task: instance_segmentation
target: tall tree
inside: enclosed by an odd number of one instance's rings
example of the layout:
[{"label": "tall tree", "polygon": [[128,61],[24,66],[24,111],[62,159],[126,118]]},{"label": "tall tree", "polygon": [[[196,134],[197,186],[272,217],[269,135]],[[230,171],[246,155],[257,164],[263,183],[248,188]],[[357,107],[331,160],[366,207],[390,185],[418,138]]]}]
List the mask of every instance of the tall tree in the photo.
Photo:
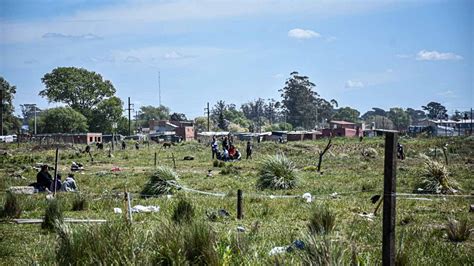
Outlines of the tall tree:
[{"label": "tall tree", "polygon": [[147,125],[149,120],[165,120],[169,118],[170,114],[169,115],[170,112],[169,108],[162,105],[158,107],[155,107],[150,105],[148,106],[141,106],[140,108],[139,119],[145,121]]},{"label": "tall tree", "polygon": [[89,71],[83,68],[67,67],[60,67],[55,69],[50,73],[45,74],[41,81],[47,86],[45,90],[40,91],[39,95],[48,99],[49,102],[59,102],[64,103],[83,114],[90,119],[92,114],[92,110],[103,100],[114,95],[116,90],[110,81],[104,80],[101,75],[95,72]]},{"label": "tall tree", "polygon": [[388,118],[384,116],[376,115],[374,115],[366,119],[365,120],[365,121],[369,126],[373,124],[374,125],[376,129],[394,129],[394,123]]},{"label": "tall tree", "polygon": [[352,122],[357,122],[359,119],[360,113],[358,110],[348,107],[344,107],[336,110],[334,116],[331,118],[334,120],[342,120]]},{"label": "tall tree", "polygon": [[[59,107],[57,108],[53,108],[43,111],[38,120],[38,133],[83,133],[87,131],[87,118],[77,111],[69,107]],[[31,120],[30,124],[34,122]]]},{"label": "tall tree", "polygon": [[224,130],[228,130],[229,123],[231,123],[227,120],[225,116],[225,112],[227,111],[227,106],[224,101],[220,100],[214,106],[211,111],[211,117],[213,121],[218,127],[220,129]]},{"label": "tall tree", "polygon": [[441,104],[437,102],[431,102],[426,105],[427,106],[422,106],[422,109],[429,113],[426,115],[431,119],[445,119],[447,114],[447,109]]},{"label": "tall tree", "polygon": [[14,114],[14,110],[13,101],[14,95],[16,92],[16,86],[9,85],[9,82],[0,76],[0,102],[1,106],[0,107],[0,135],[5,135],[5,134],[17,132],[20,126],[19,120]]},{"label": "tall tree", "polygon": [[177,113],[175,112],[170,115],[170,120],[173,121],[186,121],[187,119],[186,115],[183,113]]},{"label": "tall tree", "polygon": [[426,115],[424,111],[422,110],[418,110],[411,108],[407,108],[406,112],[407,112],[410,118],[410,122],[415,124],[422,120],[426,118]]},{"label": "tall tree", "polygon": [[311,82],[307,76],[303,76],[296,72],[292,72],[289,79],[286,82],[284,88],[280,89],[285,114],[287,117],[287,121],[296,127],[313,128],[318,120],[317,98],[320,96],[313,90],[315,84]]},{"label": "tall tree", "polygon": [[401,108],[396,107],[394,108],[390,108],[389,112],[388,113],[388,117],[393,123],[395,128],[400,131],[402,130],[406,130],[408,127],[410,123],[410,117],[408,113]]},{"label": "tall tree", "polygon": [[113,129],[112,128],[113,123],[118,123],[119,119],[122,117],[123,103],[120,98],[114,96],[114,97],[109,98],[102,101],[97,105],[97,107],[92,110],[92,117],[89,121],[89,130],[93,132],[112,133]]},{"label": "tall tree", "polygon": [[[19,106],[21,106],[21,108],[23,119],[23,124],[28,126],[29,120],[34,119],[35,115],[38,116],[40,115],[42,110],[35,105],[37,104],[24,104]],[[36,111],[36,115],[35,113]]]},{"label": "tall tree", "polygon": [[361,118],[365,120],[369,118],[369,117],[376,116],[380,116],[385,117],[387,116],[387,112],[383,109],[375,107],[373,107],[372,110],[368,111],[361,116]]}]

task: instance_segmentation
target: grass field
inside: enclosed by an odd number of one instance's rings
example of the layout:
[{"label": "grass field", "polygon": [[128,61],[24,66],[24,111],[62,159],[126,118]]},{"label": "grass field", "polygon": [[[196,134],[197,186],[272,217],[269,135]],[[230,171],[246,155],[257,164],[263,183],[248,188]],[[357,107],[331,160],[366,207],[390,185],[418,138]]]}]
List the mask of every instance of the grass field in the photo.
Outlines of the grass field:
[{"label": "grass field", "polygon": [[[383,188],[383,138],[365,139],[361,142],[355,139],[335,138],[333,146],[324,157],[321,174],[314,171],[319,151],[325,147],[327,140],[296,142],[281,144],[267,142],[255,143],[253,160],[226,163],[221,167],[214,167],[209,147],[195,142],[182,143],[165,150],[160,144],[142,145],[140,150],[131,149],[115,151],[113,159],[108,157],[108,147],[102,151],[93,150],[94,162],[90,162],[89,156],[69,147],[60,149],[59,170],[65,177],[72,161],[83,163],[86,170],[76,175],[81,195],[88,205],[85,210],[71,211],[79,193],[58,193],[56,197],[66,218],[106,219],[109,223],[101,225],[70,224],[55,231],[42,230],[40,225],[17,225],[4,220],[0,225],[0,264],[38,264],[173,264],[253,265],[268,264],[298,265],[303,264],[351,264],[370,265],[381,264],[382,213],[372,219],[358,215],[373,212],[375,208],[370,199],[373,195],[380,194]],[[469,213],[469,205],[474,203],[472,197],[420,195],[414,196],[398,196],[397,201],[397,233],[398,262],[402,265],[474,265],[474,243],[472,235],[465,241],[454,242],[449,240],[445,228],[449,220],[467,221],[468,230],[472,227],[473,213]],[[474,138],[439,138],[423,139],[402,137],[400,141],[405,147],[406,159],[398,162],[397,193],[412,193],[419,185],[423,175],[425,160],[421,154],[426,154],[433,160],[445,164],[445,158],[441,148],[446,145],[449,177],[456,182],[462,195],[471,195],[474,190]],[[54,164],[54,149],[44,150],[25,144],[11,144],[2,148],[9,155],[0,155],[0,185],[2,207],[6,196],[4,191],[11,186],[27,185],[35,181],[36,172],[32,167],[38,162]],[[257,189],[260,163],[267,155],[284,154],[294,163],[298,177],[296,187],[288,190]],[[173,154],[175,158],[178,183],[182,186],[201,191],[226,194],[222,197],[180,190],[174,192],[172,197],[141,198],[139,194],[154,171],[154,155],[156,151],[159,165],[173,168]],[[42,218],[48,203],[44,194],[16,196],[22,210],[21,218]],[[157,213],[138,213],[133,215],[133,225],[127,225],[123,215],[112,212],[114,207],[125,208],[122,192],[126,189],[133,194],[132,205],[157,205],[161,210]],[[334,228],[323,233],[309,233],[308,224],[314,213],[322,215],[320,209],[328,209],[329,214],[334,216]],[[179,201],[191,203],[195,212],[190,222],[176,223],[171,220]],[[278,255],[268,255],[273,247],[290,245],[296,240],[303,240],[306,249],[282,253]],[[236,189],[242,189],[244,193],[244,219],[236,220]],[[231,216],[212,219],[205,215],[220,209],[226,209]],[[306,203],[300,195],[309,192],[316,198],[312,203]],[[361,155],[367,149],[377,151],[371,157]],[[182,157],[191,155],[196,159],[185,162]],[[245,143],[236,143],[241,151],[245,151]],[[297,198],[275,196],[296,194]],[[119,167],[122,171],[112,172],[113,167]],[[238,226],[245,228],[244,233],[237,230]],[[212,177],[206,174],[212,169]]]}]

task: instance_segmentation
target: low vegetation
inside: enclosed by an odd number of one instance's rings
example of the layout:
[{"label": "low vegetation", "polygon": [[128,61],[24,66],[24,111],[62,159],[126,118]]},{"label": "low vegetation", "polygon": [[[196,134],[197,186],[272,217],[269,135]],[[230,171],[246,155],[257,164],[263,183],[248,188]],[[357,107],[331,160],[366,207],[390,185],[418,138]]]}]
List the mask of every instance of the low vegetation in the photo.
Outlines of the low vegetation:
[{"label": "low vegetation", "polygon": [[294,188],[297,184],[298,176],[296,172],[296,168],[294,163],[284,155],[277,155],[273,156],[268,156],[264,159],[262,161],[260,165],[259,176],[257,187],[261,189],[289,189]]}]

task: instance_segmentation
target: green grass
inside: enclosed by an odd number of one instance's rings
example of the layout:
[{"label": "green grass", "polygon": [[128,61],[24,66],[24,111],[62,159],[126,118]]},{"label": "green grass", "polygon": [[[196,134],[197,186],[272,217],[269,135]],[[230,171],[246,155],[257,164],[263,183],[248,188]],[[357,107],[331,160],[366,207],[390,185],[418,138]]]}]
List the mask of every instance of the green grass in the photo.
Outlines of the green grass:
[{"label": "green grass", "polygon": [[[62,235],[63,231],[47,233],[38,225],[18,225],[5,222],[0,224],[0,259],[3,264],[125,264],[146,265],[168,261],[179,265],[195,262],[205,262],[212,265],[266,265],[271,264],[300,265],[305,262],[323,260],[347,264],[356,261],[361,265],[381,264],[382,212],[371,221],[358,215],[363,212],[370,213],[376,208],[370,201],[371,196],[383,191],[383,138],[364,139],[362,143],[355,139],[335,138],[323,161],[324,175],[317,173],[307,166],[317,165],[317,151],[325,148],[326,140],[280,144],[265,142],[254,144],[253,160],[226,163],[224,167],[214,169],[209,147],[193,142],[175,146],[165,151],[157,144],[137,150],[114,151],[114,159],[107,156],[107,147],[102,151],[93,151],[94,162],[85,154],[78,154],[72,149],[60,149],[61,160],[58,171],[66,175],[72,161],[85,164],[85,171],[75,175],[81,194],[88,207],[80,211],[71,211],[77,203],[77,193],[58,193],[56,197],[65,217],[74,218],[106,219],[108,224],[67,224],[68,235]],[[397,241],[399,249],[399,262],[414,265],[473,265],[474,240],[471,235],[461,242],[450,241],[446,229],[446,220],[472,221],[472,214],[468,210],[473,198],[455,197],[431,197],[420,194],[418,198],[428,197],[431,201],[397,197]],[[462,195],[474,192],[474,163],[474,139],[460,138],[415,139],[401,137],[400,141],[404,146],[407,158],[398,162],[397,181],[397,193],[411,193],[425,176],[425,159],[419,154],[426,154],[432,160],[444,165],[445,157],[439,148],[449,141],[447,170],[450,178],[462,189]],[[11,186],[27,185],[35,181],[36,172],[32,167],[36,162],[54,164],[54,150],[37,150],[23,143],[18,149],[15,144],[3,146],[11,156],[0,157],[0,192]],[[298,185],[284,190],[260,189],[257,185],[261,176],[261,164],[268,155],[284,154],[298,174]],[[175,189],[171,198],[161,196],[144,198],[139,196],[150,181],[158,179],[175,180],[185,187],[203,191],[225,193],[226,197],[216,197]],[[334,226],[330,234],[308,235],[308,225],[313,217],[313,207],[325,205],[335,217]],[[42,218],[48,205],[44,194],[30,195],[16,195],[17,202],[22,209],[21,218]],[[160,205],[160,213],[133,213],[133,225],[124,224],[124,215],[112,213],[115,206],[124,209],[123,191],[133,192],[132,205]],[[171,219],[182,197],[193,206],[194,215],[190,223],[174,224]],[[273,247],[290,245],[296,239],[302,239],[311,250],[298,250],[273,257],[268,254]],[[170,168],[180,178],[163,178],[154,167],[154,152],[158,154],[158,166]],[[236,189],[243,189],[244,220],[236,220]],[[232,217],[208,221],[206,213],[225,208]],[[306,203],[300,196],[308,191],[316,198],[315,202]],[[368,148],[379,153],[373,158],[361,155]],[[298,198],[271,198],[270,195],[296,195]],[[186,161],[178,159],[191,154],[196,160]],[[11,174],[19,171],[26,179],[14,178]],[[186,252],[183,238],[193,244]],[[245,150],[245,142],[237,142],[239,150]],[[1,198],[0,207],[5,204],[6,196],[5,192]],[[176,156],[176,166],[174,170],[171,152]],[[112,167],[120,167],[123,171],[111,172]],[[237,232],[237,226],[245,227],[245,232]],[[61,258],[60,253],[71,254],[68,258]],[[333,192],[340,193],[339,197],[330,197]],[[431,150],[438,146],[436,156]],[[212,176],[206,175],[212,169]]]}]

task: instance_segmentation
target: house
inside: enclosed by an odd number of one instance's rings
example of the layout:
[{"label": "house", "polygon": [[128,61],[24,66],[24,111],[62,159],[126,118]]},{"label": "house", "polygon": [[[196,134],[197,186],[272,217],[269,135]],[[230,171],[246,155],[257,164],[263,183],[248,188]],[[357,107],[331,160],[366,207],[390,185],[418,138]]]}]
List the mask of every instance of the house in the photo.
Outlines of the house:
[{"label": "house", "polygon": [[471,135],[473,126],[473,120],[467,119],[457,121],[455,120],[439,120],[426,119],[419,121],[414,125],[410,125],[408,129],[408,133],[414,135],[424,132],[427,132],[435,136],[452,136]]},{"label": "house", "polygon": [[363,136],[364,124],[359,124],[346,121],[335,121],[335,120],[329,122],[329,128],[326,128],[322,130],[322,135],[326,137],[333,136],[354,137],[356,137]]},{"label": "house", "polygon": [[195,136],[194,125],[192,121],[179,121],[159,120],[150,120],[149,123],[150,134],[152,132],[160,133],[169,132],[173,132],[183,140],[186,141],[194,140]]},{"label": "house", "polygon": [[321,136],[322,136],[322,132],[320,131],[312,130],[314,131],[291,131],[287,133],[287,141],[296,141],[311,140],[315,140]]},{"label": "house", "polygon": [[40,142],[52,143],[56,143],[60,142],[64,143],[81,144],[85,144],[89,145],[95,143],[102,143],[103,139],[102,138],[102,133],[52,133],[50,134],[39,134],[33,135],[33,139]]}]

